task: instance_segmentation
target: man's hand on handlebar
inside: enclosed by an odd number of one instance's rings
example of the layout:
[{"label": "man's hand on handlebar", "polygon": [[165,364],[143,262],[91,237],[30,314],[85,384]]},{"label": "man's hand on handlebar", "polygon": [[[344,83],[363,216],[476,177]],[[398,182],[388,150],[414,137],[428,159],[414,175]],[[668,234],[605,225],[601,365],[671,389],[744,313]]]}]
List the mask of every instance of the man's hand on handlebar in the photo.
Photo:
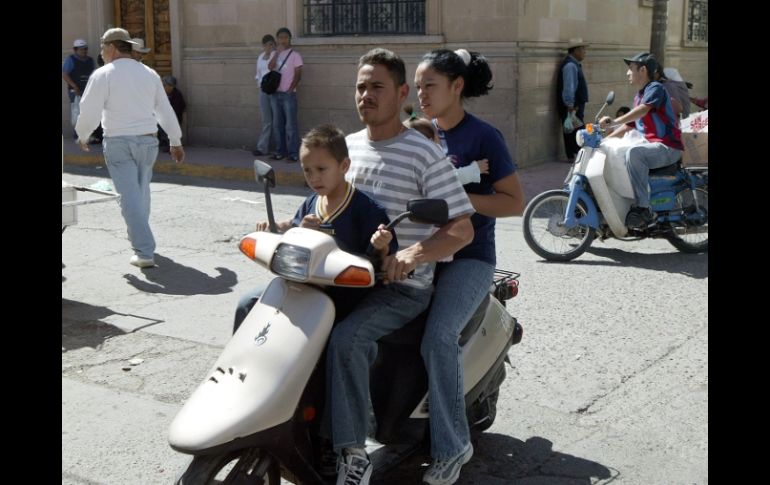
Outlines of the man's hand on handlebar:
[{"label": "man's hand on handlebar", "polygon": [[383,280],[384,284],[401,281],[408,278],[410,273],[416,268],[417,262],[409,248],[397,252],[393,255],[387,256],[383,259],[382,269],[386,274]]}]

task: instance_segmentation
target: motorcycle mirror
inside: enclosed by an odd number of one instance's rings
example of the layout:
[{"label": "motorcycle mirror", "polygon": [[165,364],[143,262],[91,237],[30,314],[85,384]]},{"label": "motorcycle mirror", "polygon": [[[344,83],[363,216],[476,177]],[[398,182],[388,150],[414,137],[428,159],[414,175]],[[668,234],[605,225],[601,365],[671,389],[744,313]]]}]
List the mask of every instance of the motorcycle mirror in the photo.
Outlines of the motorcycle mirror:
[{"label": "motorcycle mirror", "polygon": [[614,101],[615,95],[614,91],[610,91],[607,96],[605,101],[607,105],[611,105]]},{"label": "motorcycle mirror", "polygon": [[254,160],[254,165],[255,177],[258,183],[267,184],[269,188],[275,188],[275,174],[273,168],[268,164],[259,160]]},{"label": "motorcycle mirror", "polygon": [[265,201],[269,227],[270,232],[277,233],[277,227],[274,218],[270,194],[270,188],[275,188],[275,174],[273,168],[268,164],[259,160],[254,160],[254,165],[255,177],[258,183],[263,184],[265,193]]},{"label": "motorcycle mirror", "polygon": [[407,210],[409,214],[409,220],[413,222],[427,224],[432,224],[439,226],[446,224],[449,219],[447,202],[443,199],[412,199],[407,204]]}]

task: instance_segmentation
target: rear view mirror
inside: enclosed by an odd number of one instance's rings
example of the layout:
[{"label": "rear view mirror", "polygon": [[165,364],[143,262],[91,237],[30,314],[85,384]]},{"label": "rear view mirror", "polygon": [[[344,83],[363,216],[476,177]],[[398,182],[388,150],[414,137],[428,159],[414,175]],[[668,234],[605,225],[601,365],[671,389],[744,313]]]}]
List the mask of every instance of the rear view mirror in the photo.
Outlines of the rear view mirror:
[{"label": "rear view mirror", "polygon": [[270,188],[275,188],[275,174],[273,168],[268,164],[259,160],[254,160],[254,168],[256,180],[260,183],[265,184]]},{"label": "rear view mirror", "polygon": [[407,210],[409,214],[409,220],[416,223],[431,224],[438,226],[445,225],[449,219],[447,202],[443,199],[412,199],[407,204]]},{"label": "rear view mirror", "polygon": [[607,105],[611,105],[614,101],[615,94],[614,91],[610,91],[607,96],[606,99],[606,103]]}]

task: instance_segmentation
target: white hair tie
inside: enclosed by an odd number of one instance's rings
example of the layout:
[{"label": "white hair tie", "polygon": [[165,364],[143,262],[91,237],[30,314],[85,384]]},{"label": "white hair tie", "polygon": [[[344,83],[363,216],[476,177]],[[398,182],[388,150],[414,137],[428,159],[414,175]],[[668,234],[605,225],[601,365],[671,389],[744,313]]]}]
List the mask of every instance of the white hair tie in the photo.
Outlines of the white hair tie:
[{"label": "white hair tie", "polygon": [[459,49],[454,51],[463,61],[466,66],[468,66],[471,62],[471,56],[469,52],[465,49]]}]

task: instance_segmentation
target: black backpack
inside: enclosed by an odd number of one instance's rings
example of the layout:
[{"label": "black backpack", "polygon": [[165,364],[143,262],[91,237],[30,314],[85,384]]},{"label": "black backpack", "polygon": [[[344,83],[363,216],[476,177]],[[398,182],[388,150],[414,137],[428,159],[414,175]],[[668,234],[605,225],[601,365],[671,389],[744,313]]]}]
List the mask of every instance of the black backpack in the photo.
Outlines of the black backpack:
[{"label": "black backpack", "polygon": [[264,93],[269,94],[274,94],[277,90],[280,84],[281,78],[281,74],[279,71],[281,70],[291,54],[293,50],[293,48],[286,57],[277,71],[270,71],[263,76],[261,80],[261,89]]}]

